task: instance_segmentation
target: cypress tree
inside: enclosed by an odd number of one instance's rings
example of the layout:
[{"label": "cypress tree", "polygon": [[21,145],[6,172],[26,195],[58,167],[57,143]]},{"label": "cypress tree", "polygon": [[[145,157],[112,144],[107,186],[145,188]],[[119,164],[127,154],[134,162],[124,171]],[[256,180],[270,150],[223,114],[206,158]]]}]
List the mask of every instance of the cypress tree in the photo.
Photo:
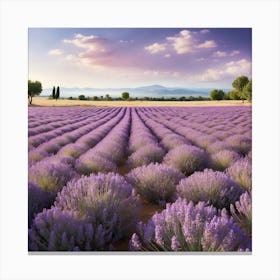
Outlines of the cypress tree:
[{"label": "cypress tree", "polygon": [[59,99],[60,93],[60,89],[58,85],[56,92],[56,97],[55,95],[56,100]]}]

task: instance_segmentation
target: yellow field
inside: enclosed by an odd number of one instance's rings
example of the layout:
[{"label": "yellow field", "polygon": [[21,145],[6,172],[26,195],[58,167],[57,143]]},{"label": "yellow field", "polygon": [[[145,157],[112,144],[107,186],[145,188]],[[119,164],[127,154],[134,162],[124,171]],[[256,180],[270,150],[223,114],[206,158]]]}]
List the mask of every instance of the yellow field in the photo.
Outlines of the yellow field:
[{"label": "yellow field", "polygon": [[56,101],[57,100],[50,99],[43,97],[34,97],[33,100],[32,105],[37,106],[85,106],[108,107],[136,107],[159,106],[241,106],[239,105],[246,106],[251,106],[251,103],[244,101],[244,102],[237,100],[232,100],[210,101],[138,101],[89,101],[60,99]]}]

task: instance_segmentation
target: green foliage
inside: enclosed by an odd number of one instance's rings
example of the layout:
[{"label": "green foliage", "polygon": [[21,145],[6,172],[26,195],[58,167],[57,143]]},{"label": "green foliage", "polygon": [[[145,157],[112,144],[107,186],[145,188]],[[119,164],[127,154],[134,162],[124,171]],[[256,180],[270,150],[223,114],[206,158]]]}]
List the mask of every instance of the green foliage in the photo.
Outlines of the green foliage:
[{"label": "green foliage", "polygon": [[111,100],[111,98],[109,94],[106,94],[105,97],[106,102],[107,101]]},{"label": "green foliage", "polygon": [[237,78],[233,81],[232,85],[235,90],[238,91],[240,98],[241,99],[243,100],[247,98],[244,98],[243,91],[244,88],[249,81],[248,77],[244,76],[241,76]]},{"label": "green foliage", "polygon": [[40,94],[42,91],[42,86],[41,82],[37,81],[34,81],[34,82],[30,80],[28,80],[28,97],[30,105],[32,104],[32,98],[36,95],[40,95]]},{"label": "green foliage", "polygon": [[237,90],[233,90],[229,92],[228,91],[228,95],[229,99],[234,100],[240,100],[241,99],[240,94]]},{"label": "green foliage", "polygon": [[246,100],[251,101],[252,99],[252,80],[250,80],[244,87],[242,93],[243,96]]},{"label": "green foliage", "polygon": [[224,91],[222,90],[215,89],[210,92],[210,96],[211,100],[223,100],[225,95]]},{"label": "green foliage", "polygon": [[55,92],[55,87],[54,85],[52,92],[52,97],[54,100],[56,95]]},{"label": "green foliage", "polygon": [[60,93],[60,89],[58,85],[55,96],[56,101],[58,98],[59,100]]},{"label": "green foliage", "polygon": [[129,99],[129,95],[130,96],[128,92],[123,92],[121,96],[123,97],[121,98],[125,100]]},{"label": "green foliage", "polygon": [[79,95],[78,98],[80,100],[86,100],[85,95]]},{"label": "green foliage", "polygon": [[98,98],[97,96],[93,96],[93,100],[95,101],[99,99]]}]

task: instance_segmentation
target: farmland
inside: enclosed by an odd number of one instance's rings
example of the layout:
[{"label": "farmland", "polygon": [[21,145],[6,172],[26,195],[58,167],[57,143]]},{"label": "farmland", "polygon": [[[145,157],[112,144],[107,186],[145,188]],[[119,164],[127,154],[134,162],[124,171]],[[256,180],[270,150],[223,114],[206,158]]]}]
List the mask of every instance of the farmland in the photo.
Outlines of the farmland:
[{"label": "farmland", "polygon": [[173,106],[149,107],[84,107],[29,107],[28,134],[28,199],[29,251],[36,251],[169,251],[251,251],[251,194],[252,188],[251,175],[252,141],[251,106],[201,106],[178,107]]}]

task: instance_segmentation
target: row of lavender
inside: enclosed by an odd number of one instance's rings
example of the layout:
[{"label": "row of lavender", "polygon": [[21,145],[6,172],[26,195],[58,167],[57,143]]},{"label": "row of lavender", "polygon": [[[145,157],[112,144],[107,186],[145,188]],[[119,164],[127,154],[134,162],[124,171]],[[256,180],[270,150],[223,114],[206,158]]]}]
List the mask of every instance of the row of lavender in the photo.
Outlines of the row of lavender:
[{"label": "row of lavender", "polygon": [[[243,107],[211,108],[70,108],[31,108],[29,115],[29,250],[113,250],[115,242],[131,236],[130,250],[222,251],[251,250],[251,109]],[[152,217],[145,225],[140,222],[138,216],[142,198],[167,208]]]}]

